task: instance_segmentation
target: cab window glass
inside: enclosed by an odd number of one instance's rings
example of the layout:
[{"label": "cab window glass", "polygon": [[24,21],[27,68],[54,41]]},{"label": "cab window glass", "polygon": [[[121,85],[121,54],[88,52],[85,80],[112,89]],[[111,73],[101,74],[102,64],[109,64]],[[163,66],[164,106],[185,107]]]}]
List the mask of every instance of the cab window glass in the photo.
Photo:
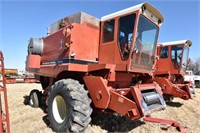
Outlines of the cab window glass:
[{"label": "cab window glass", "polygon": [[172,46],[171,51],[171,55],[172,61],[175,67],[175,68],[179,68],[181,64],[182,54],[183,50],[181,49],[183,49],[181,45],[177,45],[179,46]]},{"label": "cab window glass", "polygon": [[104,22],[103,29],[103,39],[102,37],[103,40],[102,41],[103,43],[110,42],[114,40],[114,30],[115,20],[111,20]]},{"label": "cab window glass", "polygon": [[136,57],[136,60],[135,58],[134,63],[139,65],[149,67],[151,69],[154,59],[154,55],[157,43],[157,39],[158,33],[159,28],[153,23],[146,18],[145,16],[141,15],[140,16],[139,21],[138,28],[136,36],[136,39],[134,47],[134,53]]},{"label": "cab window glass", "polygon": [[162,48],[161,51],[160,58],[168,58],[168,46],[166,46]]},{"label": "cab window glass", "polygon": [[119,19],[119,23],[118,36],[118,44],[120,49],[120,53],[121,53],[123,59],[128,59],[130,53],[130,49],[132,42],[132,38],[135,22],[136,15],[134,14],[129,14],[131,15],[124,16]]}]

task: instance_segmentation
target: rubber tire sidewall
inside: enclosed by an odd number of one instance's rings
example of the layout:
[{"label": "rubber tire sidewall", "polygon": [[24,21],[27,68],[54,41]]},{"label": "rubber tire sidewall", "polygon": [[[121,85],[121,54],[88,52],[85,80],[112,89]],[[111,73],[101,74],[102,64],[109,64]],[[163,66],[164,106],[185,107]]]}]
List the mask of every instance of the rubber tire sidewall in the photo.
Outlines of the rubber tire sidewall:
[{"label": "rubber tire sidewall", "polygon": [[[91,121],[91,117],[92,109],[90,105],[91,104],[91,100],[88,96],[88,91],[84,89],[83,85],[81,85],[78,81],[71,79],[64,79],[57,81],[52,87],[48,101],[48,108],[47,113],[48,111],[48,117],[50,122],[50,126],[54,131],[59,132],[84,132],[84,131],[90,122]],[[61,123],[59,123],[55,120],[53,112],[53,102],[55,97],[58,96],[58,95],[62,97],[67,107],[66,112],[67,112],[66,117]]]},{"label": "rubber tire sidewall", "polygon": [[[64,90],[64,85],[62,85],[62,87],[57,88],[52,90],[52,91],[49,98],[48,103],[48,116],[49,120],[51,123],[51,127],[56,131],[62,132],[66,132],[67,128],[68,129],[67,125],[69,125],[68,122],[69,122],[69,118],[67,118],[70,115],[68,114],[67,113],[66,119],[61,123],[58,123],[55,119],[53,115],[53,109],[52,111],[53,102],[54,98],[59,95],[64,99],[65,103],[68,108],[66,109],[69,113],[71,109],[72,109],[68,102],[68,96],[66,96],[66,92],[67,93],[65,89]],[[66,127],[66,129],[64,129],[63,128],[65,125]],[[62,131],[60,131],[60,129],[62,129],[64,130]]]},{"label": "rubber tire sidewall", "polygon": [[[40,100],[39,99],[41,95],[40,94],[39,90],[38,90],[35,89],[31,91],[29,95],[29,104],[31,107],[36,108],[40,106]],[[32,102],[31,104],[31,100],[32,98]]]}]

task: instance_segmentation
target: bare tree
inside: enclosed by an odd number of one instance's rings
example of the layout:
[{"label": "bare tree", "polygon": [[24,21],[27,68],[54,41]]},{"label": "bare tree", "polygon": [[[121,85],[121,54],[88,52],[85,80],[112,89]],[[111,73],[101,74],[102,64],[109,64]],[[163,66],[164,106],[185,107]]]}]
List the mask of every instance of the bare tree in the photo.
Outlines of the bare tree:
[{"label": "bare tree", "polygon": [[192,59],[190,63],[190,64],[188,68],[188,70],[192,70],[193,71],[195,75],[200,75],[200,57],[198,58],[197,59],[193,61]]}]

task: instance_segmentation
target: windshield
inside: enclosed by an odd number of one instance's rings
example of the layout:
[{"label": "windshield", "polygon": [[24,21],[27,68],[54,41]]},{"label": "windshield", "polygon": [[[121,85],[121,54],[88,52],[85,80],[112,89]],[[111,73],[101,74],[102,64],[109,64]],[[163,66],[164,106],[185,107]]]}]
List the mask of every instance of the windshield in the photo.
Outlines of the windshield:
[{"label": "windshield", "polygon": [[157,43],[157,39],[159,28],[153,23],[145,17],[142,15],[140,15],[137,32],[136,39],[133,50],[133,56],[131,62],[131,69],[137,69],[148,70],[152,70],[152,67],[154,59],[155,50]]},{"label": "windshield", "polygon": [[187,46],[184,46],[184,51],[182,60],[182,64],[181,73],[185,73],[187,66],[188,62],[186,61],[188,61],[189,49]]}]

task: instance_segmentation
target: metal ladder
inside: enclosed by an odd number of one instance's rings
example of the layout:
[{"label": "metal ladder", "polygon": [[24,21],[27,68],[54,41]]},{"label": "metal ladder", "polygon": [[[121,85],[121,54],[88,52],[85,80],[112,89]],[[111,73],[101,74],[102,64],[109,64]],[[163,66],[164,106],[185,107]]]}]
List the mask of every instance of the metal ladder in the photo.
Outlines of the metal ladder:
[{"label": "metal ladder", "polygon": [[10,133],[10,129],[9,114],[8,108],[7,93],[6,84],[6,80],[4,72],[4,58],[2,53],[0,50],[0,71],[1,75],[0,86],[0,109],[1,113],[0,118],[0,132],[3,133]]}]

